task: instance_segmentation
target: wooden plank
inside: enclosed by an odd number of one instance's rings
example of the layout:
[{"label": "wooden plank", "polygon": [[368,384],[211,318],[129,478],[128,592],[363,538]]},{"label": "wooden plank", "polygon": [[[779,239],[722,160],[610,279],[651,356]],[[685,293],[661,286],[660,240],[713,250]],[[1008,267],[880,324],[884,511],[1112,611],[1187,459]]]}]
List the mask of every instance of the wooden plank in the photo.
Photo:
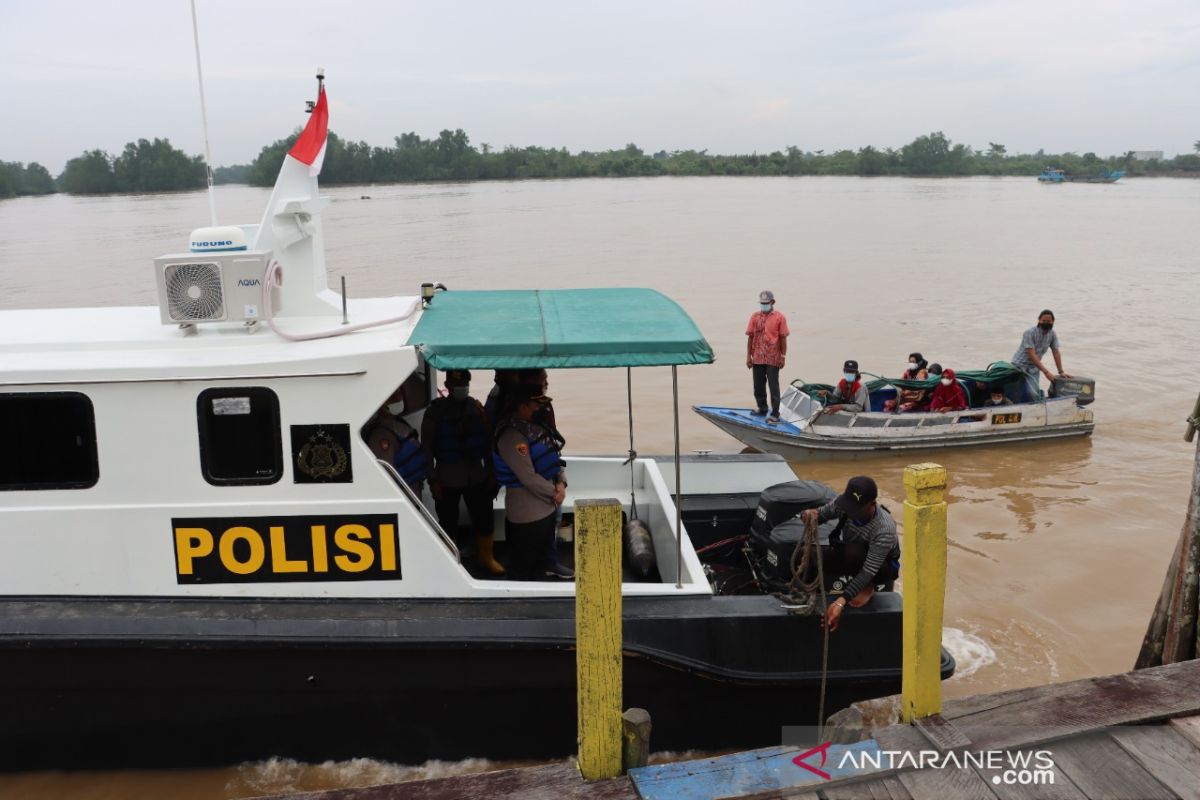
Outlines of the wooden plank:
[{"label": "wooden plank", "polygon": [[[1048,776],[1039,770],[1047,762],[1037,758],[1037,750],[1052,750],[1053,744],[1040,748],[1017,751],[1006,751],[1004,766],[999,769],[971,766],[991,788],[1000,800],[1087,800],[1088,796],[1069,779],[1061,770],[1051,769]],[[1019,780],[1021,776],[1004,776],[1007,769],[1026,769],[1031,771],[1025,777],[1029,782],[1022,786],[1019,782],[1009,783],[1009,779],[1015,777]],[[1026,766],[1014,767],[1013,763]]]},{"label": "wooden plank", "polygon": [[899,776],[899,780],[909,792],[914,800],[947,800],[952,797],[956,800],[996,800],[996,795],[992,790],[990,785],[971,769],[925,769],[905,772]]},{"label": "wooden plank", "polygon": [[[911,800],[909,793],[894,775],[889,778],[854,782],[845,782],[835,786],[822,787],[822,794],[826,800]],[[900,792],[898,797],[896,791]]]},{"label": "wooden plank", "polygon": [[640,800],[631,782],[626,777],[585,784],[573,763],[521,768],[355,789],[344,789],[286,795],[263,800],[459,800],[463,798],[485,798],[495,800]]},{"label": "wooden plank", "polygon": [[1045,748],[1051,751],[1057,773],[1065,775],[1088,797],[1123,798],[1138,798],[1142,800],[1174,800],[1175,795],[1158,781],[1105,732],[1055,743]]},{"label": "wooden plank", "polygon": [[955,726],[981,750],[1025,747],[1107,727],[1153,721],[1200,712],[1200,661],[1191,661],[1139,671],[1048,686],[1017,701],[953,719]]},{"label": "wooden plank", "polygon": [[[810,769],[798,765],[793,760],[804,752],[793,747],[774,747],[734,753],[703,759],[650,766],[631,770],[629,774],[635,789],[643,800],[708,800],[733,797],[758,800],[775,800],[782,797],[795,798],[813,794],[826,785],[825,779]],[[820,753],[815,753],[805,759],[805,763],[834,777],[845,776],[851,768],[839,769],[843,754],[849,751],[873,751],[874,745],[871,741],[850,745],[833,745],[826,753],[825,764],[821,763]]]},{"label": "wooden plank", "polygon": [[914,726],[940,751],[965,749],[971,747],[972,742],[956,727],[939,714],[935,714],[928,717],[914,720]]},{"label": "wooden plank", "polygon": [[1167,725],[1122,728],[1110,732],[1110,736],[1127,752],[1158,780],[1183,800],[1200,800],[1200,750],[1188,739]]},{"label": "wooden plank", "polygon": [[1176,718],[1169,721],[1169,725],[1177,732],[1186,738],[1197,747],[1200,748],[1200,715]]}]

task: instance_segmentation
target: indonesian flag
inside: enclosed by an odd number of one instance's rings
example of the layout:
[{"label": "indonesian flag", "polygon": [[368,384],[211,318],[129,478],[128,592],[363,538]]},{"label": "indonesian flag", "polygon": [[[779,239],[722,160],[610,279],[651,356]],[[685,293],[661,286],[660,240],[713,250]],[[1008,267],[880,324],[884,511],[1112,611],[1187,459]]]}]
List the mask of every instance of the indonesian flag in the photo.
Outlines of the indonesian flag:
[{"label": "indonesian flag", "polygon": [[315,177],[320,173],[326,150],[328,125],[328,109],[324,87],[319,90],[319,96],[303,131],[288,153],[290,157],[308,166],[308,176]]}]

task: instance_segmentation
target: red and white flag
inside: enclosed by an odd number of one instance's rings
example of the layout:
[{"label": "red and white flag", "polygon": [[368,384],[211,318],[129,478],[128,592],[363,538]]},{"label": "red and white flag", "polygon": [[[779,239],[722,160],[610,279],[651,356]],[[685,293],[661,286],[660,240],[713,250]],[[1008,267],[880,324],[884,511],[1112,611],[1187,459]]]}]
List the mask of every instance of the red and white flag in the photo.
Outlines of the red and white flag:
[{"label": "red and white flag", "polygon": [[303,131],[288,153],[289,157],[307,165],[309,175],[315,177],[320,173],[326,150],[328,126],[328,109],[324,87],[319,90],[319,96]]}]

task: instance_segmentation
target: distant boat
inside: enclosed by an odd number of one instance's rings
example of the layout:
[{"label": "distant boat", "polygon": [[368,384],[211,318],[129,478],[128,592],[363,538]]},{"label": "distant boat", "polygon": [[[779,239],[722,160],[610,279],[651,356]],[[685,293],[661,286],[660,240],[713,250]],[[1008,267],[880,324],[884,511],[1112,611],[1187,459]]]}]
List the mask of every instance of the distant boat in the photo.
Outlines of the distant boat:
[{"label": "distant boat", "polygon": [[1053,183],[1075,182],[1088,183],[1114,183],[1125,175],[1124,171],[1108,170],[1099,173],[1087,175],[1071,175],[1067,173],[1063,169],[1046,167],[1038,177],[1038,182]]}]

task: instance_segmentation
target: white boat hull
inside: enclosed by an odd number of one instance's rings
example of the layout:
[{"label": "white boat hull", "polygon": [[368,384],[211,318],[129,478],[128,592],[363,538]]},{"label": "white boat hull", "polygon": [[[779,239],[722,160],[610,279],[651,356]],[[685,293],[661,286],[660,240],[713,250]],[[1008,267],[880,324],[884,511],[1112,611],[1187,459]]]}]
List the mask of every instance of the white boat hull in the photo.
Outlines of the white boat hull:
[{"label": "white boat hull", "polygon": [[841,413],[817,418],[814,424],[782,421],[773,425],[743,409],[695,405],[694,411],[751,448],[795,460],[816,456],[844,455],[849,456],[877,454],[883,452],[929,450],[1003,443],[1036,441],[1090,435],[1094,429],[1093,414],[1068,398],[1041,403],[1032,403],[943,414]]}]

